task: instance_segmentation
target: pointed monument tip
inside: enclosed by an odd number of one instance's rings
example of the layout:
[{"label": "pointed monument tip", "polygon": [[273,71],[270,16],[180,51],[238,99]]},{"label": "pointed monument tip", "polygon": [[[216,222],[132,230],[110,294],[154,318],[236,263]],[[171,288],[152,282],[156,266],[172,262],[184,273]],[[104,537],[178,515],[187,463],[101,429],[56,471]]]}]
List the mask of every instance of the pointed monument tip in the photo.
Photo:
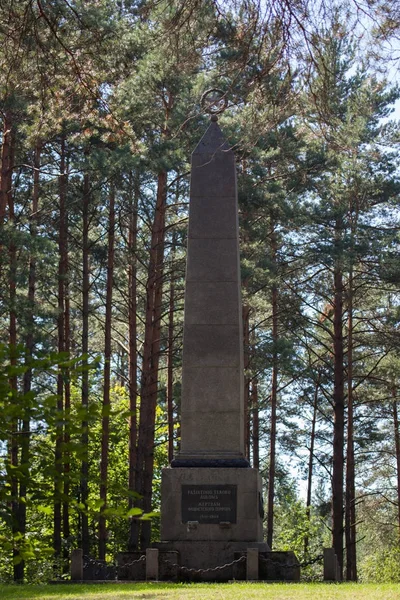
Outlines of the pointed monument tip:
[{"label": "pointed monument tip", "polygon": [[230,146],[225,139],[221,130],[218,124],[218,118],[212,118],[217,116],[213,115],[209,126],[193,152],[193,154],[212,154],[219,150],[228,151],[230,150]]}]

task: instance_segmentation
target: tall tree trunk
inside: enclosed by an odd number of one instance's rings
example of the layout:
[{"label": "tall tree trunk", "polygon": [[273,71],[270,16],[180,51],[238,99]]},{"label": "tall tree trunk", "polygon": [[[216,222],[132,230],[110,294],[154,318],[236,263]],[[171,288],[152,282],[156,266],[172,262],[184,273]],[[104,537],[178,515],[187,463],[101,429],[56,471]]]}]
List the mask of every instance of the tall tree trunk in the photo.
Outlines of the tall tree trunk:
[{"label": "tall tree trunk", "polygon": [[348,325],[347,378],[348,400],[347,437],[346,470],[345,514],[346,565],[346,581],[357,581],[356,546],[356,525],[355,502],[355,470],[354,447],[354,414],[353,391],[353,271],[351,266],[350,268],[348,286]]},{"label": "tall tree trunk", "polygon": [[[312,427],[311,425],[310,444],[308,467],[307,489],[306,506],[306,517],[308,522],[310,522],[311,514],[312,483],[313,479],[313,472],[314,454],[315,440],[316,422],[317,416],[318,396],[320,381],[320,377],[318,376],[315,386],[313,404]],[[307,532],[304,539],[304,553],[307,557],[309,542],[308,532]]]},{"label": "tall tree trunk", "polygon": [[89,215],[90,193],[90,181],[89,174],[85,172],[83,186],[82,223],[82,341],[82,374],[81,403],[84,416],[81,425],[82,456],[80,482],[80,498],[83,509],[80,516],[81,522],[81,546],[84,556],[88,556],[90,552],[90,547],[88,513],[88,491],[89,469],[89,459],[88,455],[89,435],[88,431],[89,427],[88,419],[89,397],[89,379],[88,362],[89,340],[89,298],[90,286],[89,263]]},{"label": "tall tree trunk", "polygon": [[253,458],[253,468],[259,469],[260,465],[259,454],[259,417],[258,394],[258,380],[255,376],[252,381],[251,396],[252,418],[253,423],[252,428],[252,436]]},{"label": "tall tree trunk", "polygon": [[[161,172],[158,177],[157,198],[152,230],[146,294],[145,332],[143,348],[140,412],[137,454],[137,474],[136,489],[144,497],[140,504],[145,511],[150,510],[153,469],[154,439],[159,355],[160,341],[162,282],[164,249],[167,172]],[[140,540],[140,545],[142,549],[148,546],[151,531],[150,522],[143,522],[142,533]],[[134,521],[132,525],[132,544],[136,549],[139,545],[139,535],[140,521]]]},{"label": "tall tree trunk", "polygon": [[[58,338],[58,352],[63,355],[65,351],[65,293],[68,264],[67,231],[67,218],[66,201],[67,185],[66,162],[66,144],[65,137],[61,138],[61,150],[59,184],[59,226],[58,243],[59,257],[58,280],[58,316],[57,320]],[[55,558],[61,557],[62,545],[62,504],[63,482],[63,440],[64,402],[64,387],[65,369],[60,364],[57,380],[57,405],[56,428],[55,455],[54,502],[54,519],[53,542]]]},{"label": "tall tree trunk", "polygon": [[[69,367],[64,368],[64,449],[64,456],[63,460],[64,466],[63,497],[62,517],[63,521],[63,537],[66,543],[64,546],[64,558],[69,559],[69,550],[68,543],[71,535],[70,530],[69,495],[70,497],[70,451],[69,449],[71,437],[70,431],[71,429],[71,397],[70,376]],[[65,302],[64,325],[64,351],[69,358],[70,352],[70,310],[69,287],[68,276],[65,281]],[[67,261],[66,268],[67,274],[69,269],[68,260],[68,250],[66,250],[66,259]],[[64,566],[65,572],[68,572],[68,565],[65,561]],[[66,226],[68,232],[68,223]]]},{"label": "tall tree trunk", "polygon": [[99,558],[105,561],[106,553],[106,542],[107,538],[106,519],[104,514],[107,504],[108,470],[109,440],[110,387],[111,383],[111,337],[112,315],[112,297],[114,265],[114,247],[115,225],[115,188],[113,182],[110,188],[109,211],[108,247],[107,268],[106,295],[105,318],[104,372],[102,418],[101,456],[100,473],[100,499],[102,503],[99,520]]},{"label": "tall tree trunk", "polygon": [[[137,397],[138,393],[137,378],[138,361],[137,342],[137,239],[138,217],[138,207],[140,188],[139,176],[135,175],[134,182],[131,176],[131,202],[129,220],[128,245],[129,261],[128,278],[129,316],[128,314],[129,326],[129,400],[130,408],[129,431],[129,480],[128,482],[129,490],[132,494],[129,498],[129,510],[134,506],[134,498],[133,493],[136,487],[136,471],[137,419]],[[133,551],[135,548],[134,542],[135,532],[137,528],[137,521],[131,519],[128,546],[128,551]]]},{"label": "tall tree trunk", "polygon": [[398,410],[396,396],[397,398],[397,390],[395,386],[392,386],[392,396],[393,400],[392,404],[393,414],[394,438],[395,442],[396,465],[397,485],[398,524],[399,544],[400,542],[400,434],[399,429]]},{"label": "tall tree trunk", "polygon": [[[174,327],[174,315],[175,293],[175,286],[173,270],[173,257],[171,263],[170,287],[169,300],[168,323],[168,338],[167,361],[167,395],[166,399],[167,403],[168,440],[168,459],[169,463],[172,461],[174,453],[174,426],[173,403],[173,359]],[[175,236],[173,236],[172,245],[172,252],[174,255],[175,241]]]},{"label": "tall tree trunk", "polygon": [[[154,457],[155,418],[157,401],[162,305],[163,275],[167,189],[167,172],[163,170],[158,173],[156,205],[152,227],[148,274],[146,288],[145,330],[144,337],[142,366],[140,410],[137,454],[137,490],[143,497],[141,504],[145,512],[151,510]],[[165,91],[163,98],[165,110],[165,121],[162,133],[164,140],[169,137],[168,123],[173,105],[173,95]],[[150,544],[151,532],[151,521],[143,521],[140,530],[140,548],[145,549]],[[139,544],[139,524],[137,520],[131,536],[132,546],[137,548]]]},{"label": "tall tree trunk", "polygon": [[[23,385],[23,389],[25,398],[30,393],[32,385],[32,370],[29,365],[34,351],[34,322],[35,302],[36,280],[36,255],[35,242],[37,234],[37,217],[39,201],[40,166],[41,146],[39,141],[35,147],[33,159],[33,183],[30,222],[30,233],[32,248],[29,259],[29,264],[27,305],[27,330],[25,342],[26,350],[26,358],[27,368],[24,374]],[[19,501],[19,520],[22,538],[25,538],[26,532],[26,501],[29,478],[30,452],[30,407],[28,401],[25,400],[24,413],[21,436],[21,464],[23,475],[20,482]],[[17,580],[23,580],[24,576],[24,560],[15,565],[14,571]]]},{"label": "tall tree trunk", "polygon": [[127,365],[125,349],[120,346],[117,350],[117,366],[116,370],[118,375],[119,385],[121,387],[125,387],[130,373],[127,372]]},{"label": "tall tree trunk", "polygon": [[13,117],[11,111],[7,110],[4,115],[3,122],[1,157],[0,178],[0,226],[4,222],[11,192],[13,167],[13,147],[14,143],[13,138]]},{"label": "tall tree trunk", "polygon": [[[1,197],[2,206],[0,206],[1,225],[6,213],[6,206],[8,206],[8,222],[12,227],[10,234],[8,246],[9,270],[8,290],[9,294],[9,334],[10,362],[12,366],[17,367],[17,310],[16,303],[17,297],[16,293],[17,279],[17,251],[15,237],[15,212],[14,199],[12,191],[12,177],[14,165],[15,139],[13,128],[13,122],[11,113],[7,112],[4,117],[1,183]],[[11,503],[13,539],[14,580],[18,582],[21,578],[21,571],[18,566],[21,528],[19,505],[19,479],[17,473],[19,458],[19,423],[18,416],[13,416],[11,424],[11,434],[9,444],[9,457],[11,469]],[[12,400],[16,405],[16,413],[18,404],[18,385],[17,376],[13,375],[9,380],[12,396]],[[0,247],[0,255],[3,254]]]},{"label": "tall tree trunk", "polygon": [[276,429],[277,407],[278,369],[278,355],[277,351],[278,333],[278,291],[276,282],[277,272],[277,240],[273,215],[271,215],[270,244],[271,242],[271,260],[273,267],[273,281],[271,297],[272,317],[272,341],[273,345],[272,366],[271,397],[270,453],[268,483],[267,533],[267,543],[272,550],[273,534],[274,508],[275,475],[276,463]]},{"label": "tall tree trunk", "polygon": [[[70,443],[71,415],[71,397],[70,374],[69,367],[66,367],[63,374],[64,378],[64,447],[63,468],[64,472],[62,517],[63,523],[63,537],[65,541],[64,550],[64,558],[68,560],[69,556],[70,524],[69,502],[70,490],[70,452],[69,447]],[[64,293],[64,351],[67,357],[70,358],[70,348],[71,344],[70,335],[70,324],[69,269],[68,242],[68,213],[66,209],[65,218],[65,256],[64,260],[65,268]],[[68,172],[69,168],[68,161],[68,156],[66,156],[66,163],[65,186],[68,182]],[[68,573],[69,567],[67,560],[64,563],[64,572]]]},{"label": "tall tree trunk", "polygon": [[[152,490],[154,463],[155,418],[156,414],[161,335],[162,301],[165,235],[165,226],[167,191],[167,172],[161,172],[158,177],[158,188],[157,195],[160,199],[156,201],[160,208],[160,214],[156,250],[154,293],[153,325],[152,330],[148,385],[145,395],[148,399],[147,416],[145,420],[149,425],[147,432],[146,441],[143,447],[144,451],[143,488],[143,507],[146,513],[152,510]],[[142,521],[140,544],[141,549],[149,548],[151,536],[151,521]]]},{"label": "tall tree trunk", "polygon": [[250,418],[250,386],[249,363],[250,363],[249,350],[250,338],[249,323],[250,307],[243,305],[242,310],[243,331],[244,361],[244,442],[246,458],[250,460],[250,441],[251,437],[250,426],[251,419]]},{"label": "tall tree trunk", "polygon": [[339,563],[340,579],[343,575],[343,507],[344,459],[344,379],[343,320],[343,274],[341,260],[342,229],[343,229],[342,219],[338,217],[336,223],[335,237],[336,259],[334,270],[334,313],[333,317],[334,335],[333,345],[334,349],[334,380],[333,403],[334,416],[333,449],[332,496],[332,541]]}]

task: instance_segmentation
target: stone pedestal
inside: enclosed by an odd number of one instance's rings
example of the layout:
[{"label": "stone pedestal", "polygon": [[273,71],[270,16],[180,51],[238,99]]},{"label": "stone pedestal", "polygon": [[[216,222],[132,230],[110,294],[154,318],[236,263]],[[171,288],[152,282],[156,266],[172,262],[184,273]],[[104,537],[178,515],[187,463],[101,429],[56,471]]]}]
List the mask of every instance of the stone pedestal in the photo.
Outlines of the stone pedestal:
[{"label": "stone pedestal", "polygon": [[161,494],[161,541],[198,541],[263,542],[262,520],[263,512],[261,479],[258,470],[250,468],[168,468],[163,470]]},{"label": "stone pedestal", "polygon": [[[252,548],[265,553],[269,548],[263,540],[262,518],[263,514],[261,478],[258,470],[250,468],[212,468],[192,467],[190,468],[168,468],[163,470],[161,496],[162,500],[161,513],[161,543],[155,545],[160,551],[175,550],[179,553],[181,567],[198,570],[211,570],[201,574],[186,573],[187,579],[199,579],[207,581],[225,581],[233,578],[246,579],[246,564],[233,565],[222,570],[212,571],[217,567],[229,564]],[[185,571],[181,569],[181,575],[185,576]]]}]

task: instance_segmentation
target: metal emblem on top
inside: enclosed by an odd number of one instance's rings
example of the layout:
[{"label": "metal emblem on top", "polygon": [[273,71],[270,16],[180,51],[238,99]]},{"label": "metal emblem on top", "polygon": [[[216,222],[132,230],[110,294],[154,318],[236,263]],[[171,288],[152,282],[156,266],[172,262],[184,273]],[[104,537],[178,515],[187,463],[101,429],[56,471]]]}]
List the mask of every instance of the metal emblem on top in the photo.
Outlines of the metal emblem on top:
[{"label": "metal emblem on top", "polygon": [[218,121],[218,115],[224,112],[227,107],[228,103],[226,95],[222,90],[215,88],[211,88],[203,93],[200,102],[202,108],[206,113],[210,114],[212,121]]}]

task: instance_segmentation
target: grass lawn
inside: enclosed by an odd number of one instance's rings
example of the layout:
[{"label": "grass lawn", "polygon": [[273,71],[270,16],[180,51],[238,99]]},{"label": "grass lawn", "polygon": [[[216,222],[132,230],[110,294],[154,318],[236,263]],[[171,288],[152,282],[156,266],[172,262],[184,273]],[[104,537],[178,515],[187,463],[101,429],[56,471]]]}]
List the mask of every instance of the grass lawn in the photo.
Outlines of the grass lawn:
[{"label": "grass lawn", "polygon": [[146,600],[251,600],[392,600],[400,600],[400,584],[283,584],[243,583],[226,584],[176,584],[160,583],[65,585],[43,585],[39,586],[17,585],[0,585],[0,600],[117,600],[139,599]]}]

